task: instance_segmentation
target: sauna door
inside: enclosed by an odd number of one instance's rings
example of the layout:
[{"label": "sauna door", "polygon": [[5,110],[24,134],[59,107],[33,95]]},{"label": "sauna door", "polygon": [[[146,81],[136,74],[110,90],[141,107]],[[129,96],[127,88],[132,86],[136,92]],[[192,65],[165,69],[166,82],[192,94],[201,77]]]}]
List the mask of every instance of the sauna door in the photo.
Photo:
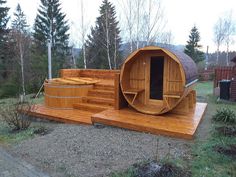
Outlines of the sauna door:
[{"label": "sauna door", "polygon": [[163,100],[163,82],[164,64],[164,57],[160,56],[156,57],[151,57],[150,66],[150,99],[161,100]]}]

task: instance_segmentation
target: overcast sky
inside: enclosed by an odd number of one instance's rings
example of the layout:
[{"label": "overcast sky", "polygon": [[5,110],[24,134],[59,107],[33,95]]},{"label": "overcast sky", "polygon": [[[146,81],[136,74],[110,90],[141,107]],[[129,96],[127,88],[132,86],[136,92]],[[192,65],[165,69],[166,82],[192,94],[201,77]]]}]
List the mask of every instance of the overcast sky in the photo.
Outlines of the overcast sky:
[{"label": "overcast sky", "polygon": [[[198,27],[201,37],[201,43],[203,46],[203,51],[205,51],[208,44],[211,52],[216,50],[213,40],[213,27],[219,17],[223,15],[227,12],[232,11],[233,13],[233,19],[236,23],[236,0],[162,0],[162,6],[164,7],[164,11],[165,17],[167,21],[166,29],[171,31],[174,37],[173,44],[181,44],[185,45],[188,38],[189,33],[194,24]],[[80,45],[79,41],[80,35],[79,31],[80,23],[80,0],[61,0],[63,12],[67,14],[67,18],[69,22],[71,29],[71,37],[76,45]],[[21,6],[27,17],[29,25],[33,25],[37,12],[40,2],[40,0],[7,0],[7,5],[11,8],[10,15],[14,12],[18,2]],[[98,10],[102,0],[84,0],[85,18],[88,29],[94,24],[96,18],[99,14]],[[121,10],[119,4],[119,0],[109,0],[116,6],[118,19],[121,17]],[[236,36],[235,38],[235,44],[230,47],[230,50],[236,50]]]}]

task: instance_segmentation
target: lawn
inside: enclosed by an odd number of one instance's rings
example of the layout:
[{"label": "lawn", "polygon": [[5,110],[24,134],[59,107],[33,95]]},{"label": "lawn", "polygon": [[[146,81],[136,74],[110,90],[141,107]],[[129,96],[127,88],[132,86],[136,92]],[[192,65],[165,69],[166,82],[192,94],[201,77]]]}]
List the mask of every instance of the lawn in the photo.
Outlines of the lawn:
[{"label": "lawn", "polygon": [[212,95],[213,91],[213,82],[198,82],[195,87],[195,89],[197,92],[197,96],[202,97],[208,97],[206,96]]},{"label": "lawn", "polygon": [[229,137],[225,136],[216,131],[217,127],[227,126],[228,127],[235,127],[236,125],[229,124],[225,123],[217,123],[212,120],[212,116],[217,112],[215,111],[224,108],[229,108],[235,112],[236,108],[236,103],[226,102],[217,100],[217,98],[212,95],[213,85],[209,82],[201,82],[196,85],[197,95],[201,97],[206,97],[208,101],[208,106],[205,118],[210,119],[211,126],[210,127],[210,136],[206,139],[197,139],[193,146],[193,157],[191,167],[193,176],[200,177],[198,176],[210,177],[214,176],[221,177],[231,177],[236,176],[236,165],[235,156],[227,156],[219,153],[215,151],[215,147],[218,146],[227,147],[232,144],[236,145],[236,135]]}]

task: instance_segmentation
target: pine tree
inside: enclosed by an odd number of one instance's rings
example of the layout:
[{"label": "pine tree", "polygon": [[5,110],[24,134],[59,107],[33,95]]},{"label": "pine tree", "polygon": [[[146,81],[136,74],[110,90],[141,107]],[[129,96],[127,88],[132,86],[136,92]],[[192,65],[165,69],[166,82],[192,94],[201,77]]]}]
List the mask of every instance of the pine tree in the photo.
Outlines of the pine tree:
[{"label": "pine tree", "polygon": [[199,44],[200,40],[200,34],[196,26],[194,26],[191,30],[189,37],[189,41],[188,39],[187,44],[185,47],[184,52],[188,55],[197,63],[203,60],[204,60],[204,54],[203,52],[199,50],[202,46]]},{"label": "pine tree", "polygon": [[22,10],[20,4],[17,4],[16,11],[14,14],[14,20],[12,22],[12,29],[13,29],[21,33],[22,33],[26,34],[28,30],[29,25],[27,23],[26,16]]},{"label": "pine tree", "polygon": [[6,62],[8,53],[7,44],[7,35],[8,31],[7,28],[7,24],[9,20],[8,14],[9,8],[5,7],[6,0],[0,0],[0,83],[2,78],[5,79],[7,77],[7,73],[6,69],[7,61]]},{"label": "pine tree", "polygon": [[11,37],[15,44],[13,48],[14,50],[17,63],[19,63],[20,67],[21,83],[22,91],[22,95],[24,96],[26,92],[25,89],[25,68],[26,62],[25,62],[27,54],[29,55],[30,41],[31,43],[30,36],[28,33],[28,26],[25,15],[21,8],[20,4],[18,4],[16,10],[16,11],[14,14],[14,19],[12,22],[12,24]]},{"label": "pine tree", "polygon": [[87,56],[86,56],[88,63],[88,67],[93,68],[101,68],[106,69],[104,68],[114,69],[118,68],[120,63],[121,63],[121,53],[120,49],[121,39],[119,35],[120,34],[120,30],[118,26],[118,22],[116,19],[116,15],[115,8],[108,0],[104,0],[101,5],[100,8],[100,16],[98,17],[97,18],[95,26],[91,28],[91,33],[92,34],[88,35],[88,39],[86,42],[86,47],[87,53],[86,51]]},{"label": "pine tree", "polygon": [[65,60],[68,55],[70,51],[70,49],[68,46],[69,40],[69,36],[68,32],[69,28],[68,23],[65,19],[66,15],[65,14],[61,12],[61,5],[59,1],[60,0],[41,0],[41,4],[36,17],[34,27],[34,34],[33,34],[35,41],[36,47],[35,51],[40,51],[41,56],[42,55],[46,55],[47,53],[47,40],[51,38],[52,46],[52,56],[54,69],[54,73],[56,73],[58,69],[62,68],[64,63],[66,63]]}]

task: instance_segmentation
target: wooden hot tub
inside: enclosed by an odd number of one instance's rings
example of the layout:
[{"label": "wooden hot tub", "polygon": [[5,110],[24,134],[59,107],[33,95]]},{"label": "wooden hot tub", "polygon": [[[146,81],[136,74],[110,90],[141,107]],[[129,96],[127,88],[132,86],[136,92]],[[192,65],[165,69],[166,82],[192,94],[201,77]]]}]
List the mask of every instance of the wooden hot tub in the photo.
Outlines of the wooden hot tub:
[{"label": "wooden hot tub", "polygon": [[45,80],[44,86],[45,102],[45,106],[50,108],[65,109],[71,109],[73,108],[73,104],[80,102],[81,102],[82,98],[87,95],[88,91],[93,88],[93,84],[99,81],[95,79],[87,78],[72,77],[70,78],[58,78],[46,81]]}]

